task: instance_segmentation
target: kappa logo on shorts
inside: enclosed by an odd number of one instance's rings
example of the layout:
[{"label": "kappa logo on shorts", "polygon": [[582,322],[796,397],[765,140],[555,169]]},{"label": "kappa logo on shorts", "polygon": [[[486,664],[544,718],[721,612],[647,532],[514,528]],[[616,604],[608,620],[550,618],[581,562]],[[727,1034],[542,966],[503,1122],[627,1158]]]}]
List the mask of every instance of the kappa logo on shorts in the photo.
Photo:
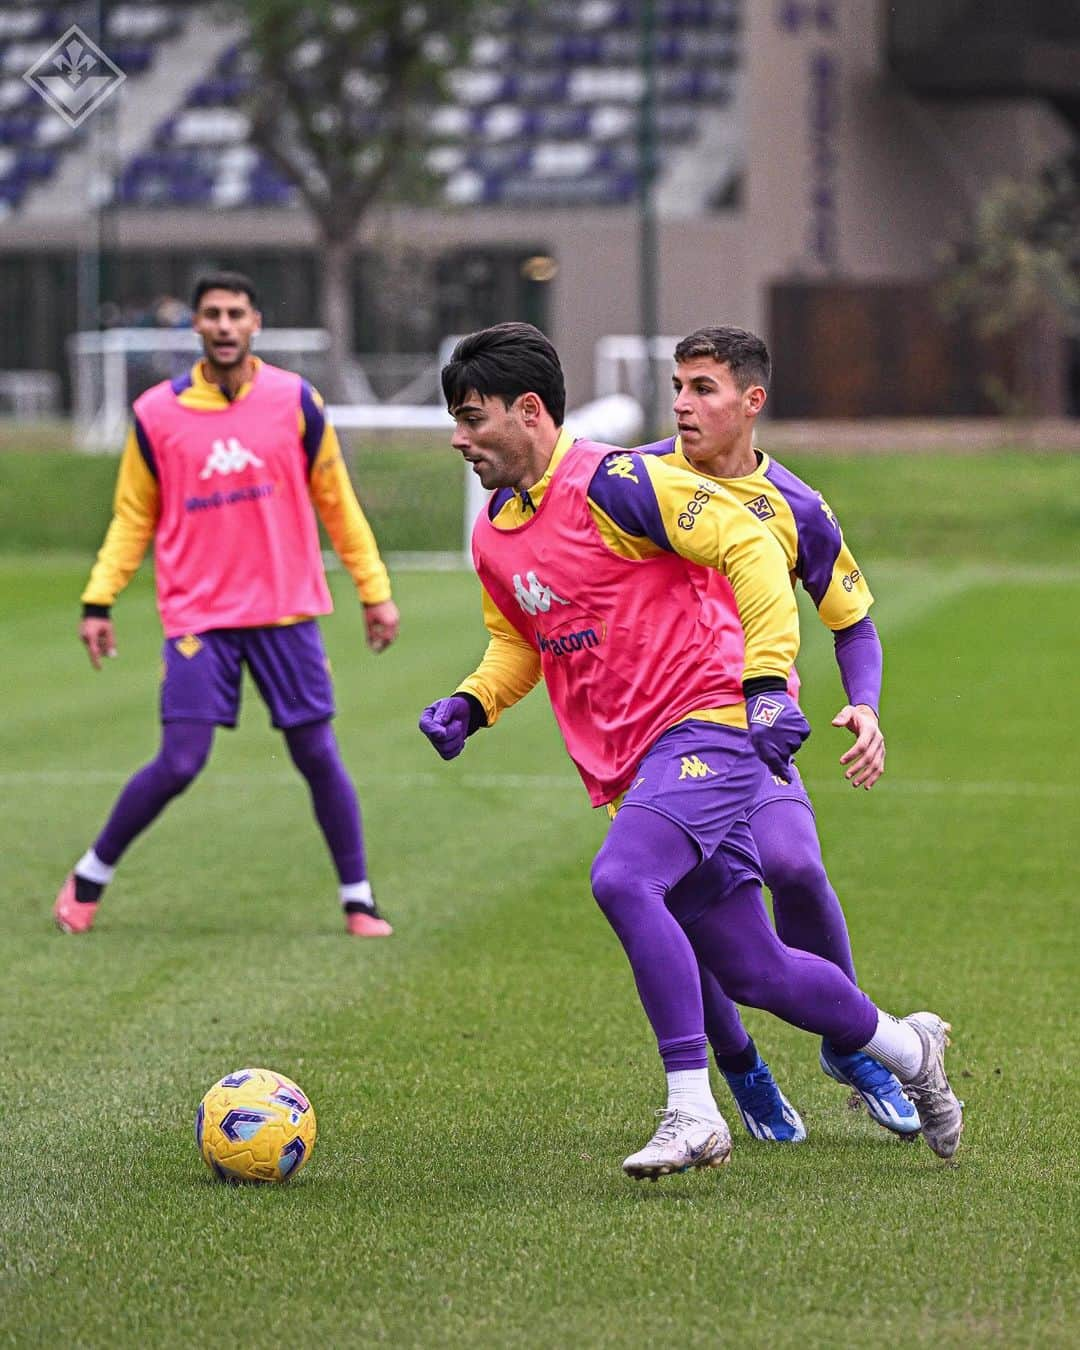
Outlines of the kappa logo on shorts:
[{"label": "kappa logo on shorts", "polygon": [[679,777],[679,781],[689,778],[700,779],[709,776],[718,776],[716,771],[709,766],[697,755],[681,757],[681,769]]},{"label": "kappa logo on shorts", "polygon": [[525,574],[524,582],[520,574],[515,573],[513,577],[514,594],[520,607],[531,616],[539,612],[548,613],[553,603],[568,606],[569,602],[556,594],[551,587],[546,585],[539,580],[535,571],[530,571]]},{"label": "kappa logo on shorts", "polygon": [[202,642],[193,634],[188,634],[174,643],[175,650],[184,657],[189,660],[193,659],[203,648]]},{"label": "kappa logo on shorts", "polygon": [[762,696],[755,701],[750,718],[751,723],[772,727],[782,712],[784,705],[775,700]]}]

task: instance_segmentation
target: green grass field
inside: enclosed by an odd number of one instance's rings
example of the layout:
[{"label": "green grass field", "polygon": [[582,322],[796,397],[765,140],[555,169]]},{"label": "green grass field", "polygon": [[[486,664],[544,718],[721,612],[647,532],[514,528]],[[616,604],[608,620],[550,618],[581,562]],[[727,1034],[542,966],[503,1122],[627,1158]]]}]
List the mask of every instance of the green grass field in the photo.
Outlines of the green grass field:
[{"label": "green grass field", "polygon": [[[305,797],[251,689],[239,731],[220,734],[208,772],[129,853],[92,935],[71,939],[52,930],[48,909],[63,874],[92,838],[127,774],[155,750],[159,635],[148,578],[139,578],[117,607],[121,657],[95,675],[74,635],[87,556],[9,551],[0,563],[4,607],[6,716],[0,731],[2,891],[0,1341],[17,1346],[188,1346],[220,1341],[459,1347],[818,1346],[1067,1346],[1077,1341],[1075,1009],[1076,773],[1077,460],[913,460],[897,488],[895,461],[818,460],[806,471],[829,495],[873,584],[887,657],[888,776],[870,795],[844,787],[836,761],[844,742],[827,724],[841,697],[827,634],[808,617],[801,666],[814,735],[799,759],[815,797],[830,871],[848,911],[862,984],[896,1012],[932,1006],[954,1023],[950,1070],[967,1106],[968,1128],[955,1166],[882,1133],[818,1069],[812,1039],[756,1013],[747,1022],[811,1131],[797,1149],[755,1143],[739,1129],[730,1168],[647,1184],[625,1181],[618,1164],[646,1139],[663,1096],[660,1066],[621,951],[587,893],[588,864],[602,837],[539,692],[445,766],[414,729],[420,707],[451,688],[484,647],[474,580],[462,573],[401,573],[395,583],[405,622],[398,646],[376,659],[362,645],[360,615],[340,573],[333,582],[340,609],[324,626],[339,686],[339,735],[361,790],[376,892],[398,931],[387,943],[350,942],[340,930],[333,877]],[[320,1138],[310,1165],[293,1187],[237,1190],[214,1183],[193,1147],[192,1116],[203,1091],[222,1074],[252,1062],[295,1076],[315,1102]]]}]

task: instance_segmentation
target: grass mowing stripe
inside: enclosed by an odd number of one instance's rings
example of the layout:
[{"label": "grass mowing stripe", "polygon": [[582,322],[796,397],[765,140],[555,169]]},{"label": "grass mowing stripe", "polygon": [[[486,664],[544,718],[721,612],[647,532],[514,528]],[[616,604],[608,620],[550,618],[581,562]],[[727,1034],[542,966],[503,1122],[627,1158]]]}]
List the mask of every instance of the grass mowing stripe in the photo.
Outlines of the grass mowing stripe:
[{"label": "grass mowing stripe", "polygon": [[[867,1334],[935,1345],[1070,1345],[1076,1304],[1076,1217],[1070,1202],[1073,1093],[1061,1069],[1074,1042],[1067,921],[1076,865],[1061,819],[1041,795],[956,795],[952,781],[1070,787],[1059,762],[1068,727],[1041,716],[1070,661],[1072,596],[1057,585],[989,581],[911,612],[886,657],[890,776],[873,794],[854,793],[836,777],[841,738],[827,729],[837,689],[828,635],[807,656],[807,698],[816,730],[804,752],[832,876],[848,908],[863,983],[897,1011],[939,1003],[956,1027],[952,1064],[970,1116],[961,1162],[947,1169],[844,1109],[845,1094],[816,1071],[812,1040],[759,1014],[747,1021],[812,1131],[807,1145],[783,1150],[739,1137],[725,1175],[675,1178],[645,1190],[623,1180],[617,1162],[643,1139],[661,1094],[657,1059],[618,946],[587,895],[587,867],[604,829],[587,807],[540,698],[525,700],[510,727],[476,738],[463,765],[434,766],[434,791],[430,753],[415,730],[415,714],[479,655],[474,581],[408,575],[398,589],[409,620],[392,662],[365,657],[346,591],[326,633],[337,674],[346,760],[360,778],[380,899],[401,923],[388,944],[350,944],[338,930],[332,880],[299,784],[252,781],[284,770],[279,747],[253,709],[235,736],[220,736],[208,774],[127,858],[99,930],[82,943],[48,932],[47,907],[63,866],[111,799],[114,784],[26,782],[6,796],[0,832],[8,883],[0,900],[7,959],[0,1018],[21,1033],[0,1041],[5,1200],[0,1335],[16,1344],[189,1345],[246,1321],[332,1345],[388,1340],[404,1346],[638,1346],[658,1335],[686,1344],[864,1345]],[[58,571],[39,582],[40,623],[29,623],[10,682],[4,769],[131,768],[154,734],[151,704],[108,698],[113,683],[91,685],[106,733],[80,700],[33,724],[21,718],[68,667],[72,579]],[[228,1192],[204,1176],[189,1135],[194,1102],[212,1078],[253,1058],[275,1058],[313,1094],[322,1132],[313,1163],[294,1189]],[[146,595],[125,611],[126,653],[146,651],[130,682],[150,685],[158,638]],[[891,575],[870,564],[883,618],[894,595]],[[1038,610],[1039,644],[1024,639]]]},{"label": "grass mowing stripe", "polygon": [[[933,794],[975,798],[1002,797],[1069,799],[1080,797],[1080,784],[1065,783],[943,780],[903,780],[893,777],[882,781],[874,790],[880,795],[895,793],[919,795]],[[0,790],[19,791],[29,785],[74,786],[89,784],[123,785],[130,775],[122,771],[41,770],[9,773],[0,771]],[[465,775],[455,780],[453,788],[471,791],[534,789],[544,791],[559,791],[576,786],[573,778],[563,775],[495,774]],[[248,773],[215,773],[212,780],[200,787],[206,793],[236,788],[275,791],[282,787],[296,787],[296,773],[267,774],[252,771]],[[369,787],[391,786],[402,789],[446,792],[446,776],[433,773],[404,775],[382,774],[368,775]],[[842,781],[825,780],[814,785],[814,793],[851,793],[851,784]]]}]

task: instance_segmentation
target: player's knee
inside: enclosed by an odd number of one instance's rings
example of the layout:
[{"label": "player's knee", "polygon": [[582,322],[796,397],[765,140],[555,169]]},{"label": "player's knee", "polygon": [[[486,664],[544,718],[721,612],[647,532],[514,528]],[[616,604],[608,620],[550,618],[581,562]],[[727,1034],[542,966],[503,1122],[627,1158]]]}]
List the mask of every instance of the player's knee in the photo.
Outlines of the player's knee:
[{"label": "player's knee", "polygon": [[339,761],[337,743],[329,724],[324,722],[291,729],[286,732],[286,742],[292,759],[299,772],[308,780],[315,779],[335,771]]},{"label": "player's knee", "polygon": [[828,887],[829,883],[819,851],[815,850],[786,850],[769,857],[762,856],[763,871],[766,884],[772,892],[813,895]]},{"label": "player's knee", "polygon": [[590,877],[593,895],[599,907],[609,920],[615,916],[649,903],[654,899],[653,890],[647,880],[613,856],[606,855],[602,852],[594,861]]},{"label": "player's knee", "polygon": [[187,788],[204,768],[209,755],[210,744],[200,744],[198,745],[172,746],[163,747],[160,758],[162,766],[169,778],[174,792],[180,792]]}]

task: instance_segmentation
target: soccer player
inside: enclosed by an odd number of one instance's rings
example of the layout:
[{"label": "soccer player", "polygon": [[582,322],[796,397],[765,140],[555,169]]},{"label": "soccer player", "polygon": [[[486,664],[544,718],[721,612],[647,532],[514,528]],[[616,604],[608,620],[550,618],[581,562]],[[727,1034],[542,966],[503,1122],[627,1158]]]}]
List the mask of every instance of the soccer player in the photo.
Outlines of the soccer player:
[{"label": "soccer player", "polygon": [[[755,334],[733,327],[710,327],[691,333],[675,347],[674,406],[678,435],[639,449],[721,485],[767,527],[781,544],[792,580],[800,581],[834,638],[836,659],[848,701],[832,721],[857,737],[839,760],[851,785],[870,790],[884,770],[885,742],[878,723],[883,651],[869,611],[873,599],[864,574],[849,551],[835,516],[818,492],[754,446],[755,423],[766,401],[772,365],[765,342]],[[826,957],[856,981],[846,920],[824,867],[811,802],[795,765],[782,777],[762,766],[748,816],[781,939],[788,945]],[[780,1141],[798,1139],[803,1134],[798,1118],[775,1084],[732,1004],[707,972],[703,973],[706,1025],[717,1062],[732,1091],[748,1131],[759,1138]],[[826,1039],[822,1043],[819,1060],[825,1073],[857,1091],[874,1121],[903,1136],[920,1128],[919,1115],[891,1072],[862,1052],[844,1054]],[[740,620],[730,584],[714,570],[701,568],[694,571],[718,639],[737,665],[741,660]],[[787,691],[797,698],[799,682],[793,670]]]},{"label": "soccer player", "polygon": [[[652,1140],[622,1164],[629,1176],[652,1176],[725,1162],[732,1143],[709,1087],[699,961],[733,997],[826,1037],[843,1053],[864,1050],[896,1072],[921,1112],[924,1138],[939,1157],[954,1154],[962,1126],[961,1110],[943,1072],[947,1025],[934,1013],[918,1012],[901,1021],[884,1013],[831,961],[784,946],[765,915],[758,861],[745,813],[758,786],[758,757],[780,777],[810,729],[786,687],[798,642],[797,614],[783,553],[767,530],[725,489],[666,464],[662,458],[572,439],[561,428],[566,400],[561,366],[552,344],[532,325],[511,323],[480,331],[460,341],[442,375],[443,392],[456,425],[452,442],[493,495],[474,526],[473,549],[490,640],[482,665],[456,692],[424,709],[419,727],[445,760],[460,754],[469,735],[492,723],[543,676],[560,730],[594,805],[608,806],[613,824],[591,870],[593,894],[623,944],[667,1074],[668,1103]],[[722,571],[733,588],[746,636],[742,681],[724,660],[685,561]]]},{"label": "soccer player", "polygon": [[347,932],[359,937],[382,937],[393,931],[377,910],[368,879],[359,804],[331,727],[334,705],[330,673],[316,618],[332,609],[321,556],[315,507],[363,602],[368,644],[379,653],[398,636],[399,618],[376,542],[352,488],[337,439],[317,393],[302,377],[259,360],[250,349],[262,321],[254,284],[240,273],[222,272],[200,278],[193,291],[193,325],[202,340],[203,356],[186,375],[158,384],[139,397],[119,470],[113,517],[84,594],[80,635],[95,669],[117,650],[110,606],[137,569],[153,537],[159,613],[164,627],[161,749],[125,786],[102,831],[63,883],[54,906],[55,921],[68,934],[91,928],[105,889],[127,847],[198,774],[208,759],[216,726],[234,727],[239,709],[242,670],[246,664],[310,791],[314,811],[336,867]]}]

